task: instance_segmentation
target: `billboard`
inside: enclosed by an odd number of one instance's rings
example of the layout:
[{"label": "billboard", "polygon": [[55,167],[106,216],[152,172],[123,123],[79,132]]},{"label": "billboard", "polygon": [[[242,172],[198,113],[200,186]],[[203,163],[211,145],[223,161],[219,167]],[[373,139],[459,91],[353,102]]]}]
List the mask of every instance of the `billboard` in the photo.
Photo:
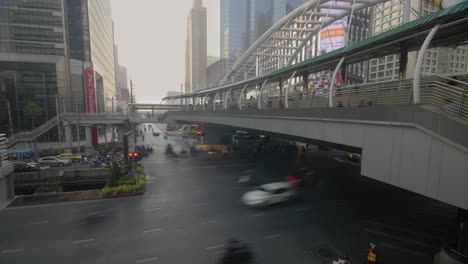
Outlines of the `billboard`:
[{"label": "billboard", "polygon": [[85,90],[85,94],[86,112],[89,113],[96,113],[96,91],[95,87],[94,70],[92,69],[85,69],[84,72]]},{"label": "billboard", "polygon": [[[320,53],[322,54],[344,47],[345,44],[346,26],[347,28],[348,18],[346,17],[333,22],[332,24],[321,30],[320,35]],[[335,14],[340,12],[340,10],[329,9],[321,9],[321,12],[328,14]],[[347,5],[349,4],[346,2],[332,1],[328,1],[327,4],[332,5],[336,5],[340,6]]]},{"label": "billboard", "polygon": [[[320,55],[336,50],[345,46],[346,30],[349,18],[345,17],[334,22],[320,31]],[[313,86],[311,88],[311,92],[318,95],[327,95],[331,82],[333,71],[331,70],[317,73],[312,76],[311,81],[313,82]],[[325,3],[332,6],[337,6],[350,5],[346,2],[334,1],[329,1]],[[319,11],[328,14],[335,14],[340,12],[342,10],[337,10],[324,8]],[[342,86],[343,84],[341,73],[339,72],[336,78],[335,85],[338,87]]]},{"label": "billboard", "polygon": [[[84,70],[85,93],[85,98],[86,112],[89,113],[95,113],[97,112],[96,97],[96,92],[95,81],[94,72],[93,68],[88,68]],[[98,131],[96,127],[92,127],[92,143],[95,148],[98,144]]]}]

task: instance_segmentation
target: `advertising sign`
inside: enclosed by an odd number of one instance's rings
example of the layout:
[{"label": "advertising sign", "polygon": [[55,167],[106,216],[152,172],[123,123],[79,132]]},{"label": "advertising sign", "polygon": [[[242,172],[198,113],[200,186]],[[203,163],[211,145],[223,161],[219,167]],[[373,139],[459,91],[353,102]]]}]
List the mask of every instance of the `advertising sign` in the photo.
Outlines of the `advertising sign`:
[{"label": "advertising sign", "polygon": [[85,92],[86,112],[89,113],[96,113],[96,93],[94,75],[94,70],[92,69],[86,69],[84,70]]},{"label": "advertising sign", "polygon": [[[341,48],[345,46],[346,30],[349,18],[345,17],[334,22],[320,31],[320,54],[324,54],[335,50]],[[330,86],[333,73],[332,71],[328,71],[315,74],[311,80],[314,85],[312,89],[312,93],[319,95],[326,95],[328,92]],[[326,4],[333,6],[338,6],[348,5],[348,2],[332,1],[328,1]],[[324,8],[320,11],[327,14],[335,14],[340,12],[340,10],[328,9]],[[336,86],[339,87],[343,85],[343,81],[340,73],[338,73],[335,83]]]},{"label": "advertising sign", "polygon": [[[96,92],[95,82],[94,71],[92,68],[84,69],[85,94],[85,98],[86,112],[89,113],[96,113],[97,111]],[[96,147],[98,143],[98,132],[97,128],[93,127],[92,130],[92,144]]]},{"label": "advertising sign", "polygon": [[[348,19],[349,18],[345,17],[334,22],[330,25],[323,29],[320,33],[320,53],[322,54],[344,47],[345,43],[346,25],[347,27]],[[321,9],[321,12],[328,14],[335,14],[341,11],[340,10],[328,9]],[[345,2],[333,1],[328,1],[327,4],[332,5],[340,5],[338,6],[349,5]]]}]

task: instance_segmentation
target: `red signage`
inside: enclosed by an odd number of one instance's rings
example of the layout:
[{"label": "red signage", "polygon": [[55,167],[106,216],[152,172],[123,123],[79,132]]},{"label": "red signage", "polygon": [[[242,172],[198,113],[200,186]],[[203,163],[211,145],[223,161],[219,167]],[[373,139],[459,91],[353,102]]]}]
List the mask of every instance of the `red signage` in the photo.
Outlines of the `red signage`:
[{"label": "red signage", "polygon": [[89,113],[95,113],[97,112],[96,107],[96,93],[94,75],[94,70],[92,69],[86,69],[85,71],[84,69],[85,83],[85,92],[86,112]]}]

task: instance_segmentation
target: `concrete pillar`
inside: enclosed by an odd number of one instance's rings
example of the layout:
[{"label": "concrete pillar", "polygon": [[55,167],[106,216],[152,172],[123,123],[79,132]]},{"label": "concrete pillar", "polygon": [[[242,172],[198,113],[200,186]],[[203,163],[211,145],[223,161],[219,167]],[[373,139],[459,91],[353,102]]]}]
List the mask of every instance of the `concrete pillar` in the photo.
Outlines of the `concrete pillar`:
[{"label": "concrete pillar", "polygon": [[66,124],[68,125],[64,125],[65,135],[65,151],[67,152],[71,152],[73,147],[72,144],[73,139],[72,136],[72,128],[70,124]]},{"label": "concrete pillar", "polygon": [[86,151],[91,151],[93,150],[92,137],[92,126],[85,126],[85,143]]},{"label": "concrete pillar", "polygon": [[118,138],[118,142],[122,144],[123,143],[123,139],[124,137],[125,131],[123,127],[118,127],[117,130]]}]

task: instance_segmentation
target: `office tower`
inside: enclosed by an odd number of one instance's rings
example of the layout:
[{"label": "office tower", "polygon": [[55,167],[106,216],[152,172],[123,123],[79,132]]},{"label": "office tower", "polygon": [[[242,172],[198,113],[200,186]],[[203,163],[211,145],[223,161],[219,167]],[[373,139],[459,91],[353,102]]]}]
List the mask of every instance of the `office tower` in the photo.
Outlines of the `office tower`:
[{"label": "office tower", "polygon": [[194,0],[192,9],[191,9],[187,19],[187,28],[186,51],[185,88],[185,92],[189,93],[190,92],[206,88],[206,76],[207,54],[207,13],[206,9],[202,4],[202,0]]}]

